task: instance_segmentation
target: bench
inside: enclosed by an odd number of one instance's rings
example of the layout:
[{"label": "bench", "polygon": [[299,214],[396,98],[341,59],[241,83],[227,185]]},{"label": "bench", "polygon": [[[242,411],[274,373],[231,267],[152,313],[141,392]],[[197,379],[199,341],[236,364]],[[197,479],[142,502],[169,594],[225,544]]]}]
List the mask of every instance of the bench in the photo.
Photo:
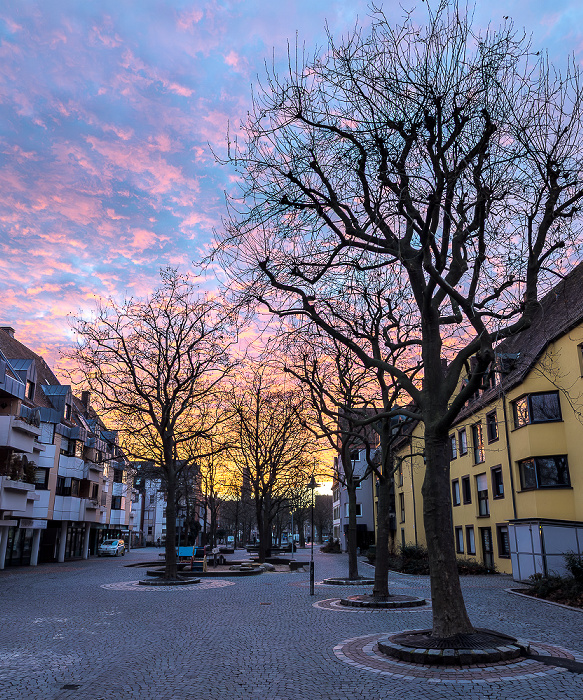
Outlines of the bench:
[{"label": "bench", "polygon": [[178,561],[190,560],[190,569],[193,571],[197,571],[206,572],[207,566],[206,547],[187,546],[187,547],[178,547]]}]

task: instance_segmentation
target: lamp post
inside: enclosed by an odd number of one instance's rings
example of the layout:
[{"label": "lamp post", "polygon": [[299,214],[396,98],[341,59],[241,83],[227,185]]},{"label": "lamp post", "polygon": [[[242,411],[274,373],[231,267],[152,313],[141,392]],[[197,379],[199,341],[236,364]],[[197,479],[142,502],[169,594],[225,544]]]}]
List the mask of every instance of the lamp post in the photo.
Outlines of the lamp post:
[{"label": "lamp post", "polygon": [[314,569],[314,490],[320,485],[315,482],[315,479],[313,474],[307,487],[311,490],[311,546],[310,569],[310,595],[314,595],[315,576]]}]

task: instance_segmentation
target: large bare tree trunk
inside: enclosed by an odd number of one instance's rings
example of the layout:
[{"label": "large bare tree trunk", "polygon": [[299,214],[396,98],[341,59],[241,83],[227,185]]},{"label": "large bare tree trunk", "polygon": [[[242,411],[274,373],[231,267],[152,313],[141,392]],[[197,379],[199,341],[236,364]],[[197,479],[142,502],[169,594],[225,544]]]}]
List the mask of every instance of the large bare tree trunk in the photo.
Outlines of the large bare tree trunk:
[{"label": "large bare tree trunk", "polygon": [[357,548],[357,534],[356,511],[356,483],[352,480],[347,481],[347,489],[349,509],[348,538],[347,536],[349,579],[359,579],[358,567]]},{"label": "large bare tree trunk", "polygon": [[375,571],[373,593],[373,597],[377,600],[387,600],[390,595],[388,584],[389,560],[389,528],[390,514],[389,510],[390,504],[390,479],[383,474],[378,480],[377,523],[377,535],[376,548]]},{"label": "large bare tree trunk", "polygon": [[469,633],[474,631],[465,606],[458,573],[453,531],[449,471],[449,459],[447,449],[448,433],[436,435],[427,424],[425,430],[425,445],[426,465],[425,476],[422,488],[424,525],[427,539],[433,612],[433,637],[447,638],[460,633]]},{"label": "large bare tree trunk", "polygon": [[176,472],[174,463],[166,463],[166,489],[167,493],[166,516],[165,564],[165,568],[164,579],[173,579],[177,578],[177,565],[176,546],[175,542],[176,538]]}]

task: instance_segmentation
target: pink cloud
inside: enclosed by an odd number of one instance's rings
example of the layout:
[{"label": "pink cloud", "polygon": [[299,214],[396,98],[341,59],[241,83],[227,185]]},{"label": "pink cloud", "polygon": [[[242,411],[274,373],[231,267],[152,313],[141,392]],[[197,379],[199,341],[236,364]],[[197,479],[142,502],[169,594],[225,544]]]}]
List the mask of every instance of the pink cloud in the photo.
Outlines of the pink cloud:
[{"label": "pink cloud", "polygon": [[180,14],[178,18],[177,23],[178,28],[184,31],[190,31],[203,18],[204,14],[202,10],[194,9],[195,10],[185,11]]}]

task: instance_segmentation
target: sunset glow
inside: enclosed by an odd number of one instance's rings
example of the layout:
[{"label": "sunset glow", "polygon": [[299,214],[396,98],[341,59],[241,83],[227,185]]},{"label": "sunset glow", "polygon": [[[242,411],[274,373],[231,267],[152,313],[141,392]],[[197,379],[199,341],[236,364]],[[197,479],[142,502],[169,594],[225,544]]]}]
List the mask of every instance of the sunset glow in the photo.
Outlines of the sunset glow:
[{"label": "sunset glow", "polygon": [[[91,312],[98,297],[144,296],[159,284],[158,269],[169,265],[187,271],[206,253],[215,228],[221,228],[225,193],[237,186],[232,170],[216,164],[213,152],[223,155],[250,107],[252,89],[273,57],[285,69],[288,40],[293,48],[297,39],[309,52],[325,44],[325,23],[335,38],[349,31],[357,18],[367,25],[368,0],[269,3],[257,0],[205,2],[169,1],[165,3],[57,0],[50,2],[5,3],[0,10],[0,106],[0,151],[2,155],[0,214],[0,323],[14,326],[17,338],[44,356],[51,367],[59,364],[59,350],[73,341],[67,315]],[[477,24],[498,23],[508,14],[533,34],[533,49],[548,48],[551,59],[560,65],[571,50],[580,63],[583,47],[581,4],[573,2],[495,2],[475,10]],[[402,12],[397,3],[384,3],[388,18],[397,20]],[[203,284],[211,290],[217,283],[211,275]]]}]

